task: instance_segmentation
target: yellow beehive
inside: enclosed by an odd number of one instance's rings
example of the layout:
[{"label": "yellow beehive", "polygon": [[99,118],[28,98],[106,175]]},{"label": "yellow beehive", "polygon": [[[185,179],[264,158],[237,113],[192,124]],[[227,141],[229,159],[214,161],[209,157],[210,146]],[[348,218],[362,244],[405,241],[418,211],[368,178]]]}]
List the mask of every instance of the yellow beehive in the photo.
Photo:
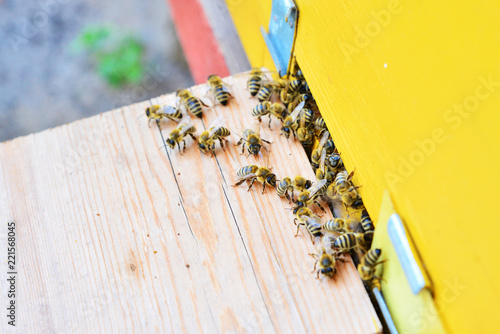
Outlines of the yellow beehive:
[{"label": "yellow beehive", "polygon": [[[355,183],[364,186],[359,190],[374,221],[385,213],[380,212],[383,194],[387,191],[397,212],[402,218],[411,234],[432,282],[435,312],[414,317],[415,331],[426,331],[423,322],[439,317],[448,331],[455,333],[485,332],[494,328],[500,315],[499,284],[495,274],[498,263],[496,240],[500,228],[494,211],[500,180],[495,174],[500,168],[500,151],[495,147],[500,141],[499,123],[500,91],[500,20],[500,4],[496,2],[472,3],[461,2],[453,4],[429,1],[414,2],[397,0],[362,2],[296,0],[299,16],[294,52],[349,171],[356,168]],[[263,39],[259,32],[260,26],[267,27],[271,10],[271,1],[260,0],[230,7],[232,16],[252,65],[273,67]]]}]

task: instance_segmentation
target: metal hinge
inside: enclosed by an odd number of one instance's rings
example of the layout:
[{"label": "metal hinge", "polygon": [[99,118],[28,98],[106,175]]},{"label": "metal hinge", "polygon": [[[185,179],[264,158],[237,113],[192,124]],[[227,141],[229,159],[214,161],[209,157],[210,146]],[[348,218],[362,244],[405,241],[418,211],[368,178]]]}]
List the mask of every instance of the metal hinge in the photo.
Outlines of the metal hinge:
[{"label": "metal hinge", "polygon": [[298,19],[298,10],[293,0],[273,0],[272,5],[272,9],[268,32],[266,32],[265,28],[261,26],[261,31],[263,36],[280,76],[285,76],[289,71],[291,64],[292,55]]}]

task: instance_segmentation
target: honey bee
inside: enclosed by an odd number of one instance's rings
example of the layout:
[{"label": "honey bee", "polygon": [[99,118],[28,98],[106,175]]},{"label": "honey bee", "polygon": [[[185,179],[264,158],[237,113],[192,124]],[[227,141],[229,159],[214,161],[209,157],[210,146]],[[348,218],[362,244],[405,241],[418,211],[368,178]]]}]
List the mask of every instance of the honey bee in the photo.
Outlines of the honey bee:
[{"label": "honey bee", "polygon": [[374,231],[368,231],[366,232],[357,234],[357,241],[358,245],[361,250],[366,251],[370,249],[374,236]]},{"label": "honey bee", "polygon": [[[169,135],[169,137],[166,141],[166,144],[174,150],[176,143],[181,154],[182,154],[186,147],[185,137],[188,135],[196,142],[196,138],[193,134],[196,132],[196,128],[190,123],[190,120],[185,120],[178,125]],[[183,148],[181,153],[180,144],[181,140],[183,143]]]},{"label": "honey bee", "polygon": [[319,168],[319,166],[324,145],[325,145],[330,135],[326,130],[323,134],[317,147],[312,151],[311,156],[311,163],[314,169],[315,168]]},{"label": "honey bee", "polygon": [[209,151],[214,155],[215,145],[215,141],[218,140],[222,149],[224,148],[223,141],[230,135],[230,131],[226,128],[222,126],[225,124],[225,120],[223,117],[219,116],[209,125],[208,129],[201,133],[199,140],[198,147],[201,152],[205,154]]},{"label": "honey bee", "polygon": [[311,186],[311,181],[299,175],[298,175],[292,180],[288,177],[286,177],[278,184],[277,189],[277,194],[281,197],[286,196],[286,198],[290,200],[290,196],[288,195],[288,191],[291,191],[292,195],[291,199],[294,201],[294,190],[303,191]]},{"label": "honey bee", "polygon": [[210,90],[212,94],[221,105],[225,106],[227,105],[229,100],[232,96],[232,95],[228,87],[224,83],[219,76],[215,75],[210,75],[207,80],[210,86]]},{"label": "honey bee", "polygon": [[283,197],[284,195],[290,202],[290,196],[288,193],[290,190],[292,193],[292,198],[293,196],[293,187],[291,179],[289,177],[285,177],[279,182],[276,188],[277,192],[277,194],[279,197]]},{"label": "honey bee", "polygon": [[344,219],[340,218],[335,218],[330,220],[329,220],[324,223],[322,228],[327,231],[332,232],[338,233],[342,234],[347,232],[346,227],[346,222]]},{"label": "honey bee", "polygon": [[330,189],[331,184],[334,180],[336,173],[331,171],[331,170],[325,168],[326,150],[327,149],[323,148],[320,159],[319,166],[316,170],[315,172],[317,180],[327,179],[328,187],[326,190],[326,195],[329,197],[328,189]]},{"label": "honey bee", "polygon": [[313,203],[315,203],[324,212],[326,212],[316,199],[320,195],[325,191],[327,181],[324,179],[314,183],[311,187],[306,190],[302,191],[298,197],[295,203],[295,208],[300,207],[306,207]]},{"label": "honey bee", "polygon": [[382,251],[378,249],[373,249],[366,253],[363,257],[358,265],[358,272],[361,278],[364,282],[368,282],[373,285],[373,280],[376,280],[376,284],[381,279],[375,275],[375,271],[376,271],[375,267],[380,264],[386,262],[386,260],[377,262],[381,255]]},{"label": "honey bee", "polygon": [[247,83],[247,89],[248,87],[250,93],[253,97],[257,95],[257,94],[261,88],[262,78],[263,80],[263,74],[261,69],[259,68],[253,68],[250,73],[250,77]]},{"label": "honey bee", "polygon": [[[356,189],[360,188],[360,186],[351,186],[345,191],[340,194],[341,201],[343,202],[346,207],[353,207],[355,203],[359,203],[360,196]],[[362,206],[362,201],[361,204]]]},{"label": "honey bee", "polygon": [[326,124],[323,118],[322,117],[318,117],[314,122],[314,127],[316,134],[320,135],[323,131],[327,130]]},{"label": "honey bee", "polygon": [[350,233],[345,233],[341,235],[334,241],[333,246],[339,250],[338,252],[341,253],[347,252],[353,249],[357,246],[358,236],[356,233],[348,232]]},{"label": "honey bee", "polygon": [[338,172],[344,167],[344,165],[339,153],[335,150],[333,154],[331,154],[326,158],[325,163],[326,167],[330,170],[336,174]]},{"label": "honey bee", "polygon": [[278,103],[272,103],[268,101],[257,104],[252,111],[252,116],[256,117],[260,123],[262,120],[262,116],[269,115],[269,128],[271,128],[271,122],[272,120],[271,115],[282,121],[288,114],[288,112],[284,106]]},{"label": "honey bee", "polygon": [[158,105],[153,105],[145,109],[145,113],[148,118],[148,125],[150,125],[150,121],[154,119],[159,126],[160,119],[167,118],[178,123],[182,119],[182,115],[181,111],[174,107],[166,105],[162,106]]},{"label": "honey bee", "polygon": [[[320,273],[327,277],[332,278],[336,272],[336,261],[335,257],[331,255],[326,252],[325,247],[321,247],[320,251],[317,253],[310,253],[309,255],[313,257],[316,260],[312,272],[317,272],[317,279],[319,279],[319,275]],[[319,268],[317,271],[316,268],[319,262]]]},{"label": "honey bee", "polygon": [[363,229],[365,232],[374,230],[374,226],[372,221],[366,210],[363,210],[362,214],[361,215],[361,222]]},{"label": "honey bee", "polygon": [[237,172],[237,181],[234,186],[240,186],[243,182],[251,180],[248,190],[249,192],[252,187],[255,180],[263,184],[263,188],[262,192],[263,194],[265,190],[266,184],[273,187],[276,187],[276,175],[271,172],[268,168],[264,167],[260,167],[256,165],[250,165],[240,168]]},{"label": "honey bee", "polygon": [[176,96],[180,99],[179,103],[182,109],[190,111],[195,117],[202,118],[202,105],[206,107],[208,106],[203,103],[200,99],[193,95],[189,90],[185,89],[180,89],[176,92]]},{"label": "honey bee", "polygon": [[341,194],[345,192],[349,189],[350,185],[350,182],[353,176],[354,172],[354,171],[349,174],[345,170],[338,173],[335,178],[334,185],[336,193]]},{"label": "honey bee", "polygon": [[295,79],[295,80],[290,81],[288,87],[288,93],[290,94],[294,94],[299,91],[303,84],[303,81],[299,79]]},{"label": "honey bee", "polygon": [[293,133],[294,137],[296,136],[296,131],[298,127],[298,125],[296,121],[300,114],[305,104],[303,100],[293,111],[293,112],[284,119],[282,128],[281,129],[281,135],[286,135],[284,136],[288,139],[291,133]]},{"label": "honey bee", "polygon": [[302,127],[299,127],[297,131],[296,130],[298,140],[301,142],[302,146],[307,147],[309,147],[313,145],[314,137],[315,139],[314,133],[311,129]]},{"label": "honey bee", "polygon": [[274,90],[274,84],[270,82],[260,85],[262,86],[261,87],[257,95],[259,102],[270,101],[272,95]]},{"label": "honey bee", "polygon": [[[295,236],[297,236],[300,230],[300,226],[305,226],[310,235],[312,243],[314,244],[314,237],[321,237],[322,233],[321,229],[322,225],[319,216],[315,215],[312,211],[306,208],[294,209],[294,212],[296,212],[296,218],[294,218],[294,223],[297,227],[297,231]],[[298,219],[299,223],[295,223]]]},{"label": "honey bee", "polygon": [[249,154],[253,154],[255,156],[259,154],[261,147],[266,148],[262,146],[262,142],[269,144],[270,144],[270,142],[266,140],[260,138],[259,132],[254,131],[250,129],[246,129],[243,131],[243,135],[236,145],[238,145],[236,146],[242,145],[242,153],[243,155],[244,151],[246,145],[248,150]]},{"label": "honey bee", "polygon": [[332,141],[334,140],[330,138],[325,145],[325,148],[327,152],[327,154],[331,154],[335,152],[336,148],[334,142]]}]

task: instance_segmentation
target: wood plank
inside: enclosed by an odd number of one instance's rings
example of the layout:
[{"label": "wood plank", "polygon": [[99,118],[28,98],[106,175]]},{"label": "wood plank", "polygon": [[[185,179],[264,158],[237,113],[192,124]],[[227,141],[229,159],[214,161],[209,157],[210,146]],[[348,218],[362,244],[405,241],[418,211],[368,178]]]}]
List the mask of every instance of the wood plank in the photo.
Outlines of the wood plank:
[{"label": "wood plank", "polygon": [[[143,102],[60,127],[0,144],[1,171],[0,176],[1,222],[15,221],[17,225],[18,259],[18,328],[24,332],[46,331],[51,332],[180,332],[298,332],[373,333],[381,331],[380,323],[351,261],[339,265],[339,271],[335,279],[316,280],[311,271],[314,260],[307,254],[316,251],[307,234],[294,237],[296,231],[288,202],[276,196],[274,189],[268,189],[263,195],[259,183],[248,193],[246,186],[232,187],[238,167],[253,163],[264,165],[263,161],[242,155],[234,134],[226,151],[218,149],[215,158],[200,153],[189,138],[186,153],[165,151],[157,126],[148,127],[144,111],[150,102]],[[300,174],[313,179],[313,172],[299,143],[278,135],[278,123],[273,121],[273,131],[262,125],[262,137],[273,141],[269,161],[278,177]],[[242,127],[257,124],[249,113],[256,101],[248,98],[245,74],[226,79],[232,86],[236,97],[229,106],[206,111],[202,122],[206,124],[218,115],[226,116],[229,130],[242,133]],[[171,93],[151,102],[173,103],[175,98]],[[167,135],[175,124],[165,124],[163,134]],[[192,89],[198,93],[207,89],[203,84]],[[199,131],[204,127],[200,120],[195,120]],[[7,302],[2,293],[2,306]],[[1,249],[7,249],[3,239]],[[2,271],[0,279],[7,279]]]}]

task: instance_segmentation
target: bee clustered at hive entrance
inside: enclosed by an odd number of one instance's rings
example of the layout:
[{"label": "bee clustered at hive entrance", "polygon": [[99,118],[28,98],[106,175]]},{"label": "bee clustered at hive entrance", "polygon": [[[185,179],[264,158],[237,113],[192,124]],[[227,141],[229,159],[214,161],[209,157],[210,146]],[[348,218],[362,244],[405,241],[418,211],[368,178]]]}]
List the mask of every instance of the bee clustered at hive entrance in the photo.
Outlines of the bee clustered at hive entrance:
[{"label": "bee clustered at hive entrance", "polygon": [[[259,103],[248,91],[249,72],[222,79],[231,92],[227,105],[216,103],[214,107],[205,107],[193,99],[200,96],[209,106],[213,103],[204,95],[209,86],[201,85],[179,92],[180,106],[174,93],[148,101],[124,107],[53,129],[0,144],[2,167],[0,190],[0,215],[4,221],[15,220],[19,235],[19,271],[31,274],[19,276],[20,295],[16,296],[20,314],[28,315],[19,326],[25,332],[54,331],[68,331],[67,319],[71,319],[71,331],[98,332],[104,328],[119,332],[133,331],[140,332],[298,332],[381,333],[380,322],[351,258],[326,245],[324,253],[320,250],[327,235],[335,236],[323,228],[333,217],[320,197],[308,157],[299,140],[295,140],[292,131],[313,135],[311,126],[301,130],[300,122],[310,124],[301,111],[292,116],[283,110],[297,108],[280,103],[274,90],[270,101],[279,103],[271,109],[283,118],[283,123],[271,114],[271,130],[266,114],[262,123],[251,113]],[[320,260],[317,266],[327,276],[336,268],[333,278],[318,280],[312,270],[316,259]],[[159,119],[161,131],[143,115],[147,108],[151,119]],[[308,230],[324,236],[311,244]],[[286,123],[292,129],[289,136],[279,134]],[[26,307],[41,304],[50,306],[50,315],[44,309]],[[212,93],[226,91],[214,83]],[[327,212],[322,213],[313,201],[318,201]],[[315,194],[300,196],[306,190]],[[271,80],[264,78],[262,83],[271,84]],[[294,219],[302,232],[298,234]],[[322,223],[315,220],[321,214]],[[201,110],[201,119],[195,116]]]},{"label": "bee clustered at hive entrance", "polygon": [[[251,110],[251,115],[258,121],[244,128],[232,129],[225,127],[226,121],[224,111],[233,97],[230,86],[214,74],[208,77],[208,87],[203,95],[197,96],[187,89],[181,89],[176,93],[177,99],[175,105],[155,105],[146,109],[146,114],[150,121],[155,119],[166,147],[174,149],[177,145],[179,155],[186,150],[186,136],[189,135],[200,152],[216,156],[216,143],[223,151],[232,130],[239,138],[236,145],[242,145],[241,155],[245,154],[245,147],[248,152],[247,158],[252,155],[259,163],[242,166],[237,169],[234,187],[247,182],[249,192],[257,180],[262,186],[262,194],[268,188],[276,188],[276,195],[283,197],[291,204],[298,236],[301,225],[309,234],[314,245],[317,238],[321,238],[318,252],[309,254],[315,259],[314,270],[319,278],[320,273],[328,277],[335,277],[337,261],[345,261],[342,255],[350,252],[358,256],[358,272],[368,288],[376,286],[380,289],[380,278],[375,275],[375,268],[381,253],[380,249],[370,250],[374,232],[374,226],[364,206],[360,195],[351,181],[354,171],[349,174],[321,116],[308,85],[301,71],[297,70],[288,80],[282,78],[275,80],[268,78],[266,70],[254,69],[248,74],[247,85],[249,97],[258,101]],[[268,164],[269,157],[272,153],[272,141],[277,135],[281,135],[290,140],[298,140],[306,151],[310,153],[310,161],[315,173],[316,181],[312,181],[301,175],[277,177]],[[196,139],[192,116],[202,119],[204,111],[214,119],[207,128],[202,120],[205,130]],[[310,208],[314,205],[326,212],[319,202],[320,199],[327,203],[332,212],[337,212],[337,216],[333,219],[322,221],[321,217]],[[167,119],[179,123],[165,139],[161,131],[161,119]],[[273,137],[267,140],[260,137],[261,126],[266,126],[270,129],[274,122]],[[216,104],[221,114],[215,117],[210,115]],[[263,125],[262,119],[265,115],[270,120]],[[204,102],[209,97],[212,102]],[[299,193],[295,199],[295,192]]]}]

